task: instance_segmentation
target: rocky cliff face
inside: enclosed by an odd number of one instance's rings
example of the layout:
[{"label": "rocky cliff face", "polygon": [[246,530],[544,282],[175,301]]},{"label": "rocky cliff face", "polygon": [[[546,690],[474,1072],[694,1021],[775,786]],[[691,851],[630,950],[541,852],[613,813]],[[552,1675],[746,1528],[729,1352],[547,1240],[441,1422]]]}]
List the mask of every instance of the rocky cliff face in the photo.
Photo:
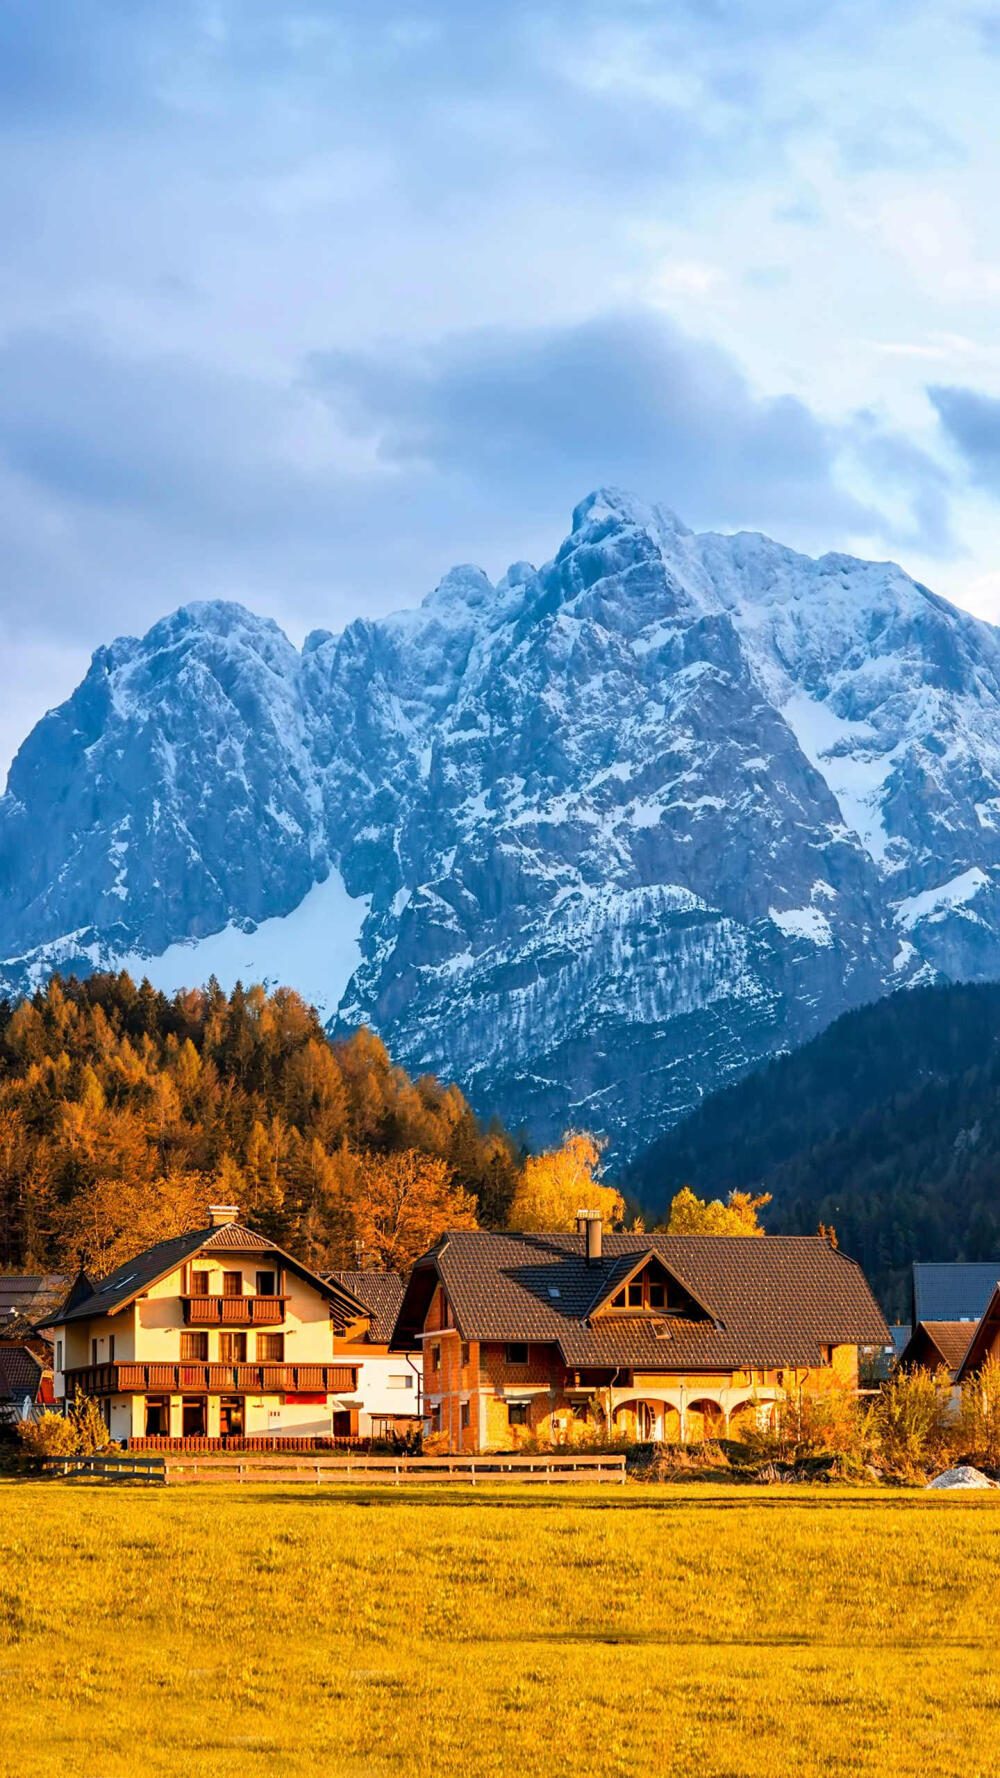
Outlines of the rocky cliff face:
[{"label": "rocky cliff face", "polygon": [[814,562],[759,536],[695,536],[668,513],[603,490],[577,508],[570,537],[541,571],[519,562],[496,587],[476,568],[454,569],[418,611],[310,637],[300,655],[275,627],[232,605],[193,606],[98,654],[78,692],[37,727],[17,756],[0,816],[0,981],[17,990],[53,969],[124,963],[167,988],[232,973],[293,980],[336,1025],[368,1020],[407,1066],[457,1076],[479,1105],[547,1140],[572,1122],[607,1131],[621,1154],[638,1150],[709,1090],[812,1034],[844,1009],[916,979],[1000,976],[1000,634],[919,587],[896,567],[831,555]]}]

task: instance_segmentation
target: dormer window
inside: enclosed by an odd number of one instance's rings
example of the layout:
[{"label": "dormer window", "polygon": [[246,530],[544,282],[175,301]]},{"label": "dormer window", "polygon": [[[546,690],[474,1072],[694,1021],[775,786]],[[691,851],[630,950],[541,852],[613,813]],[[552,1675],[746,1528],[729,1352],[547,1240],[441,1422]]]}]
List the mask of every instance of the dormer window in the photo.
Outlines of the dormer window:
[{"label": "dormer window", "polygon": [[659,1266],[651,1265],[645,1267],[612,1297],[610,1306],[613,1310],[638,1312],[653,1311],[662,1314],[671,1310],[677,1311],[684,1300],[683,1296],[675,1290],[672,1303],[667,1280]]}]

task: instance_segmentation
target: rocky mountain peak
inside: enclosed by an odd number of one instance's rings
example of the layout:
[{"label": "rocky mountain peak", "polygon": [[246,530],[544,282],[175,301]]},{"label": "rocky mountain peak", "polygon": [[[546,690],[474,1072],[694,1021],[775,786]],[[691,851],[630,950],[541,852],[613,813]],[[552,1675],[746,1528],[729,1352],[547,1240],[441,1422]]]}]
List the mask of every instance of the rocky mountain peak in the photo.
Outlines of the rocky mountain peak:
[{"label": "rocky mountain peak", "polygon": [[574,510],[571,536],[542,568],[516,561],[496,585],[476,566],[453,568],[416,610],[312,634],[300,654],[272,622],[223,601],[191,605],[97,653],[82,686],[24,742],[0,810],[0,981],[17,991],[53,969],[123,963],[168,988],[231,969],[296,985],[343,1023],[366,1019],[405,1063],[459,1078],[480,1106],[549,1139],[574,1122],[607,1131],[621,1154],[639,1149],[707,1090],[809,1035],[846,1008],[911,981],[1000,975],[1000,637],[893,566],[831,554],[814,561],[757,534],[694,534],[669,512],[614,489],[597,489]]}]

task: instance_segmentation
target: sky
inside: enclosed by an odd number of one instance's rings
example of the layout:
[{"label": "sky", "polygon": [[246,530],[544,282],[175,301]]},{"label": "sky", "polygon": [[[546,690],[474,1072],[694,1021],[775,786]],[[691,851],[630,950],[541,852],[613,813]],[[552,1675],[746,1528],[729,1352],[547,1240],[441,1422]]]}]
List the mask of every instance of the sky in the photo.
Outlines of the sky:
[{"label": "sky", "polygon": [[813,554],[833,549],[898,560],[921,580],[980,615],[1000,622],[1000,5],[914,0],[387,0],[297,5],[294,0],[3,0],[0,28],[0,775],[33,721],[73,690],[94,648],[194,599],[232,598],[278,620],[293,638],[414,603],[456,562],[476,561],[495,577],[513,560],[550,558],[585,492],[612,483],[671,507],[695,529],[761,529]]}]

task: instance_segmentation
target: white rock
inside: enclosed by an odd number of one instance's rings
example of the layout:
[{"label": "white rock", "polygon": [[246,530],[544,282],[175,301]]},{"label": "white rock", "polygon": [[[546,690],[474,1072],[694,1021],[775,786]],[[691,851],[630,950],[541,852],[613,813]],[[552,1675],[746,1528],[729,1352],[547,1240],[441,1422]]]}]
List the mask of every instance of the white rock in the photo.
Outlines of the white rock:
[{"label": "white rock", "polygon": [[995,1489],[999,1485],[973,1466],[964,1464],[947,1470],[935,1478],[927,1485],[929,1489],[949,1489],[966,1490]]}]

